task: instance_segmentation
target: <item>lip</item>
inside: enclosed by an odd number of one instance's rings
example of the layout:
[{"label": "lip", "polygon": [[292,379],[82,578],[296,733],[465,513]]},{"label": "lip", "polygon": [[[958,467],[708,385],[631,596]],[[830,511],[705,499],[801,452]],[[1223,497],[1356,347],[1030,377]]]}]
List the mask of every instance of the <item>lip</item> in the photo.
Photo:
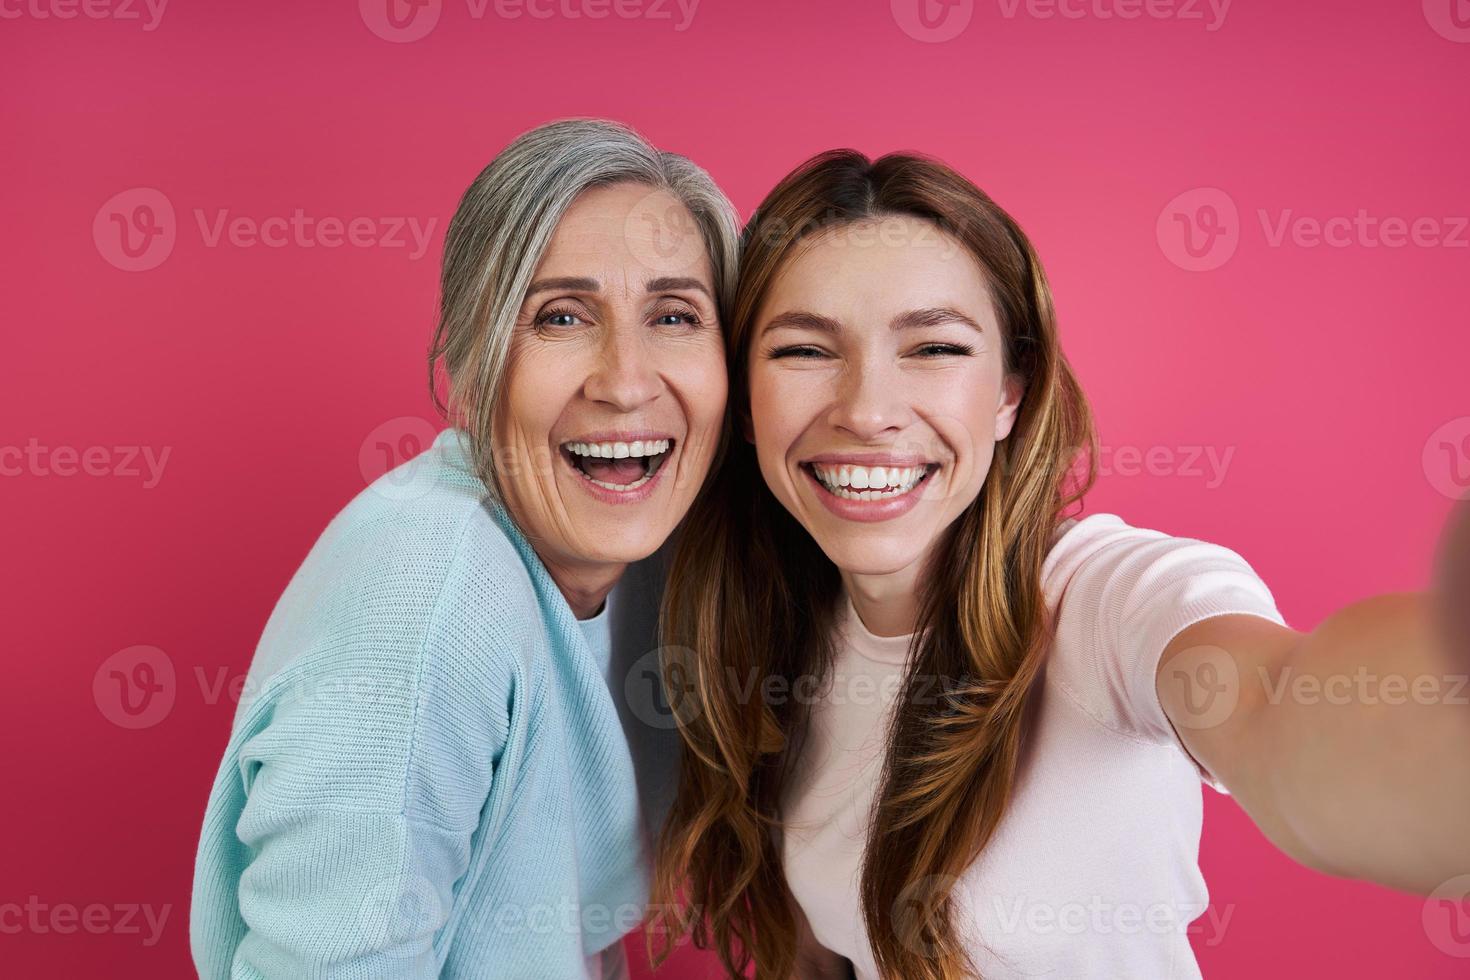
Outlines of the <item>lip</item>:
[{"label": "lip", "polygon": [[906,514],[919,503],[928,480],[941,468],[936,464],[926,464],[921,458],[907,463],[889,461],[906,459],[902,457],[864,455],[853,456],[843,455],[817,457],[812,461],[825,464],[846,463],[852,465],[928,465],[928,471],[912,489],[898,496],[873,500],[852,500],[839,497],[828,491],[809,466],[804,464],[799,467],[803,475],[822,504],[835,515],[846,520],[869,523],[891,520]]},{"label": "lip", "polygon": [[558,442],[559,448],[573,442],[583,442],[588,443],[645,441],[667,439],[677,442],[679,438],[668,432],[653,430],[600,430],[571,437]]},{"label": "lip", "polygon": [[935,461],[916,454],[892,453],[825,453],[802,460],[803,464],[845,465],[897,467],[913,467],[934,465]]},{"label": "lip", "polygon": [[[594,499],[607,504],[620,505],[635,504],[648,500],[659,487],[663,478],[681,447],[681,440],[670,433],[652,430],[624,431],[600,430],[595,432],[570,438],[558,443],[556,454],[575,482]],[[570,459],[570,451],[566,448],[569,443],[578,442],[590,443],[647,441],[667,439],[672,443],[667,458],[661,463],[657,471],[635,490],[617,491],[607,489],[591,482]]]}]

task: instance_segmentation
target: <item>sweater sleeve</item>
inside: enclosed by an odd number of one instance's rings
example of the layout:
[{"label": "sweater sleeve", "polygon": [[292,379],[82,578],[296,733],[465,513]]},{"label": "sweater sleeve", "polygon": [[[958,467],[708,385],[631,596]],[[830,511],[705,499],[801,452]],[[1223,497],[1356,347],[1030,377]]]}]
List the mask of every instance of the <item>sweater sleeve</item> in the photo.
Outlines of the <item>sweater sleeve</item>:
[{"label": "sweater sleeve", "polygon": [[[249,857],[238,877],[238,909],[243,931],[233,949],[229,975],[240,978],[409,978],[437,976],[457,886],[481,851],[477,831],[511,729],[526,723],[516,651],[523,643],[518,624],[534,620],[505,597],[505,569],[467,568],[459,561],[445,576],[422,617],[408,615],[387,596],[359,592],[349,600],[361,608],[332,618],[341,626],[311,641],[321,649],[270,681],[259,706],[261,718],[240,746],[235,786],[244,795],[235,832]],[[396,575],[389,567],[377,575],[391,581]]]},{"label": "sweater sleeve", "polygon": [[[1156,678],[1161,657],[1169,642],[1186,627],[1215,615],[1251,614],[1285,625],[1269,589],[1241,555],[1223,546],[1128,525],[1112,514],[1098,514],[1073,524],[1056,542],[1046,562],[1046,589],[1057,601],[1055,650],[1060,653],[1061,681],[1070,694],[1095,720],[1117,733],[1153,743],[1171,744],[1193,762],[1203,780],[1222,793],[1227,792],[1214,776],[1190,756],[1160,703]],[[1196,686],[1199,698],[1231,697],[1227,679],[1215,669]]]}]

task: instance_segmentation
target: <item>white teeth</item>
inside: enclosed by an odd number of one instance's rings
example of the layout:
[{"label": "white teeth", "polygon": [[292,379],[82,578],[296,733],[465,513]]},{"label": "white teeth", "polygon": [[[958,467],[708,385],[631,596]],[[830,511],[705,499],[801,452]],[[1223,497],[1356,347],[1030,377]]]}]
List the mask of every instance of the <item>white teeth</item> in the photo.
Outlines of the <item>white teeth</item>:
[{"label": "white teeth", "polygon": [[615,484],[593,478],[586,474],[582,474],[585,479],[599,487],[618,492],[628,492],[636,489],[647,483],[653,476],[652,472],[646,474],[630,484]]},{"label": "white teeth", "polygon": [[831,492],[840,497],[861,500],[881,499],[900,495],[913,489],[927,473],[927,466],[905,467],[868,467],[844,465],[813,464],[812,469],[820,482]]},{"label": "white teeth", "polygon": [[570,442],[564,444],[565,448],[574,455],[607,458],[619,458],[656,456],[668,451],[671,445],[671,439],[636,441],[631,443],[621,442],[604,442],[600,443]]}]

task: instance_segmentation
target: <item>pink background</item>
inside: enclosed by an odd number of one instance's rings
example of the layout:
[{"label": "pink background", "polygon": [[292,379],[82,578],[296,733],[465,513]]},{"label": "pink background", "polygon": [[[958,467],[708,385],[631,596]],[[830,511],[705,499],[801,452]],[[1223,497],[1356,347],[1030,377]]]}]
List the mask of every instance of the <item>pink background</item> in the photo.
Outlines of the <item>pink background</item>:
[{"label": "pink background", "polygon": [[[6,974],[188,976],[187,903],[200,816],[234,710],[228,682],[243,675],[271,605],[325,522],[384,465],[372,457],[382,441],[409,452],[433,422],[423,372],[444,225],[467,182],[518,131],[566,114],[615,116],[706,165],[746,215],[780,176],[811,153],[835,146],[929,151],[957,166],[1009,208],[1034,237],[1055,285],[1065,346],[1088,388],[1115,462],[1088,505],[1140,524],[1229,544],[1255,564],[1298,629],[1359,596],[1425,587],[1438,528],[1470,477],[1468,362],[1470,6],[1462,0],[1290,3],[1237,0],[1220,23],[1206,3],[1071,0],[1068,18],[1042,2],[963,2],[933,31],[922,27],[912,0],[701,1],[684,30],[672,1],[542,0],[540,20],[515,3],[430,2],[404,39],[385,25],[383,2],[215,4],[174,0],[150,30],[146,7],[97,0],[102,16],[64,18],[65,0],[7,0],[1,29],[4,336],[0,368],[0,514],[8,676],[0,691],[7,738],[0,903],[108,907],[103,928],[69,933],[0,916]],[[1232,802],[1208,793],[1202,861],[1224,932],[1199,922],[1195,943],[1206,976],[1458,977],[1470,971],[1470,945],[1450,939],[1421,899],[1309,874],[1272,850]],[[221,211],[256,222],[299,210],[312,219],[366,217],[361,243],[327,247],[316,233],[273,247],[212,231]],[[1416,240],[1391,248],[1361,230],[1313,247],[1310,226],[1273,239],[1282,214],[1323,220],[1362,212],[1420,222]],[[107,682],[109,665],[153,664],[160,692],[147,717],[128,716]],[[129,259],[117,231],[152,204],[152,250]],[[434,223],[426,254],[381,233],[405,218]],[[169,912],[158,941],[125,926],[122,906]],[[715,976],[709,958],[686,952],[662,977]],[[167,462],[151,479],[142,449]]]}]

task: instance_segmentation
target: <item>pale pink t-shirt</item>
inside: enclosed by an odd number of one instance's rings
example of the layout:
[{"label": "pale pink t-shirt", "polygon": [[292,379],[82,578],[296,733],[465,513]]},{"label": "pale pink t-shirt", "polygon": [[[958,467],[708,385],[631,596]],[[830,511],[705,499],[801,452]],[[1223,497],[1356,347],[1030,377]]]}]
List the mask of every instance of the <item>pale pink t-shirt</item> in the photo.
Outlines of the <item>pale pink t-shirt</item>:
[{"label": "pale pink t-shirt", "polygon": [[[1043,589],[1056,618],[1056,635],[1035,705],[1034,727],[1022,754],[1014,794],[995,835],[955,887],[955,924],[984,980],[1045,977],[1055,980],[1164,980],[1199,977],[1188,934],[1219,942],[1228,919],[1208,907],[1208,892],[1198,866],[1203,780],[1224,791],[1188,754],[1160,706],[1155,687],[1156,663],[1169,640],[1186,626],[1210,616],[1231,613],[1255,614],[1284,625],[1270,592],[1244,559],[1229,548],[1128,525],[1115,515],[1097,514],[1060,524],[1043,567]],[[853,961],[859,980],[877,980],[859,909],[859,869],[892,704],[900,690],[910,637],[883,638],[869,634],[844,597],[831,685],[813,708],[811,730],[783,799],[783,853],[787,880],[819,943]]]}]

